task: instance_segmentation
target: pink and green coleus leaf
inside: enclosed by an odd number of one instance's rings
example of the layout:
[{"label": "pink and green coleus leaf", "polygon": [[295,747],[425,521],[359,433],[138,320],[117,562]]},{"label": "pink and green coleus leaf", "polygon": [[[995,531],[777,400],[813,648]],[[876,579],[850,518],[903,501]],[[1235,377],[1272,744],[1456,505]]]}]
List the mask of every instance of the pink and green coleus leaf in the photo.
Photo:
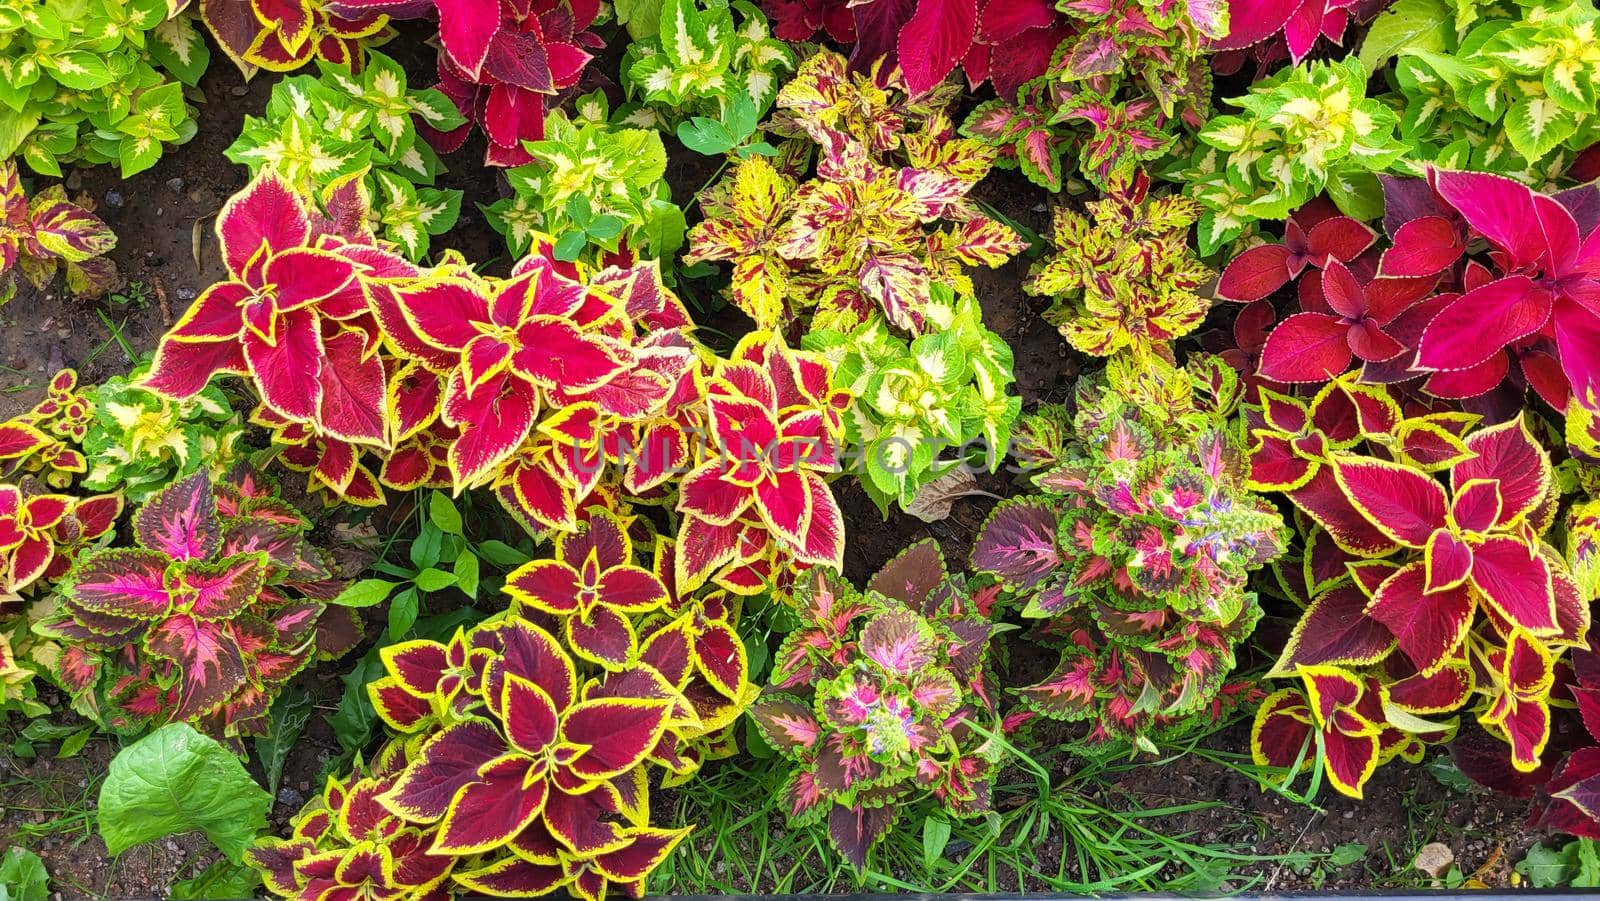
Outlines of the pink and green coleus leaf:
[{"label": "pink and green coleus leaf", "polygon": [[971,558],[972,568],[997,576],[1019,589],[1033,588],[1065,562],[1057,545],[1057,517],[1053,504],[1042,499],[1006,500],[998,505],[985,522],[974,542]]},{"label": "pink and green coleus leaf", "polygon": [[220,547],[222,537],[216,502],[209,476],[199,472],[153,494],[136,516],[134,525],[135,537],[143,547],[162,553],[174,560],[203,560],[214,556]]},{"label": "pink and green coleus leaf", "polygon": [[791,759],[804,760],[813,755],[822,736],[822,727],[809,705],[789,695],[767,692],[751,706],[748,713],[771,746]]}]

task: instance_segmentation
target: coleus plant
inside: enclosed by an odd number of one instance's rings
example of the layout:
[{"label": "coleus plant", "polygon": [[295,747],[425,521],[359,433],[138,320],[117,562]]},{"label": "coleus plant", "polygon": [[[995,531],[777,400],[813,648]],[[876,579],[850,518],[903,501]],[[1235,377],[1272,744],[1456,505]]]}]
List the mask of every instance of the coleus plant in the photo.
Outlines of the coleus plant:
[{"label": "coleus plant", "polygon": [[734,100],[744,97],[757,118],[764,115],[776,97],[782,75],[795,67],[794,55],[784,42],[773,37],[766,18],[750,0],[736,0],[730,5],[700,0],[674,0],[660,4],[659,27],[653,36],[629,43],[621,69],[623,87],[639,102],[619,108],[617,115],[623,124],[672,130],[696,116],[727,122]]},{"label": "coleus plant", "polygon": [[682,244],[687,227],[682,210],[673,203],[665,175],[668,155],[659,133],[650,129],[608,124],[609,110],[603,93],[597,92],[579,99],[576,121],[560,110],[551,112],[541,140],[524,143],[534,161],[506,171],[514,195],[483,208],[489,223],[505,237],[512,254],[526,254],[538,235],[560,236],[554,252],[560,261],[595,260],[605,255],[634,254],[648,258],[670,260]]},{"label": "coleus plant", "polygon": [[830,841],[862,873],[870,850],[892,827],[904,807],[929,796],[955,817],[977,816],[990,808],[991,776],[1002,757],[1001,726],[988,658],[994,588],[980,588],[948,570],[935,542],[925,539],[898,554],[859,592],[840,577],[817,575],[796,598],[800,626],[786,637],[774,661],[772,684],[749,711],[765,740],[795,765],[784,784],[782,803],[795,827],[826,820]]},{"label": "coleus plant", "polygon": [[455,858],[428,853],[436,829],[409,824],[376,800],[392,788],[408,763],[407,743],[395,740],[384,746],[370,766],[359,766],[347,776],[329,775],[323,788],[288,821],[288,838],[264,837],[245,853],[245,861],[260,874],[264,886],[274,895],[299,901],[309,901],[331,894],[362,892],[393,897],[449,897],[442,888],[456,863]]},{"label": "coleus plant", "polygon": [[417,137],[416,122],[444,131],[465,123],[451,101],[437,90],[409,90],[404,70],[389,57],[369,51],[366,65],[358,75],[341,66],[320,64],[321,77],[295,76],[275,83],[263,117],[246,116],[239,138],[223,152],[228,158],[249,168],[253,176],[270,171],[305,196],[320,197],[330,186],[350,178],[359,178],[365,191],[377,201],[369,206],[373,232],[401,247],[409,260],[420,261],[428,251],[430,236],[444,234],[458,219],[461,191],[431,187],[443,168],[429,144]]},{"label": "coleus plant", "polygon": [[[1600,258],[1600,228],[1590,223],[1562,202],[1582,202],[1584,195],[1562,198],[1539,194],[1514,181],[1497,175],[1430,170],[1428,182],[1447,211],[1489,242],[1493,271],[1469,266],[1459,295],[1449,300],[1429,322],[1417,342],[1416,368],[1456,374],[1466,370],[1492,387],[1515,355],[1525,375],[1537,361],[1520,352],[1531,338],[1552,342],[1561,373],[1572,394],[1569,406],[1594,411],[1600,408],[1600,314],[1592,306],[1600,281],[1594,269]],[[1558,389],[1545,388],[1542,394],[1556,394]]]},{"label": "coleus plant", "polygon": [[1187,183],[1184,191],[1207,208],[1200,221],[1198,241],[1202,255],[1208,255],[1250,231],[1258,220],[1285,219],[1289,213],[1325,190],[1342,212],[1358,219],[1376,219],[1382,212],[1382,192],[1375,173],[1386,171],[1407,149],[1394,135],[1398,114],[1377,100],[1366,97],[1368,74],[1357,58],[1336,62],[1316,62],[1289,68],[1252,85],[1248,94],[1228,100],[1243,112],[1212,117],[1198,133],[1199,144],[1187,166],[1171,173]]},{"label": "coleus plant", "polygon": [[[284,0],[272,3],[240,3],[229,0],[200,0],[195,4],[200,16],[219,46],[248,79],[260,68],[276,72],[291,71],[318,60],[359,71],[364,64],[363,47],[383,43],[395,35],[387,16],[378,11],[359,10],[347,13],[326,0]],[[166,0],[173,16],[187,8],[192,0]]]},{"label": "coleus plant", "polygon": [[[461,113],[481,127],[489,143],[484,163],[491,166],[518,166],[533,159],[523,143],[543,139],[546,120],[560,96],[576,86],[593,53],[604,45],[590,30],[602,8],[597,0],[332,0],[332,8],[348,15],[368,15],[381,11],[408,18],[431,10],[438,15],[440,53],[438,58],[439,88],[454,101]],[[457,150],[467,141],[471,124],[448,131],[427,133],[440,153]]]},{"label": "coleus plant", "polygon": [[87,470],[87,461],[77,446],[87,435],[95,413],[92,400],[79,390],[77,372],[71,369],[62,369],[53,375],[47,386],[45,397],[31,409],[0,425],[0,477],[10,480],[31,476],[52,488],[65,488]]},{"label": "coleus plant", "polygon": [[[1592,189],[1546,196],[1499,175],[1429,170],[1429,181],[1387,179],[1389,246],[1365,259],[1351,256],[1370,236],[1364,226],[1328,219],[1326,245],[1351,258],[1349,266],[1334,259],[1300,279],[1301,312],[1277,327],[1263,351],[1262,374],[1281,381],[1320,382],[1344,370],[1353,356],[1362,359],[1364,380],[1394,384],[1426,377],[1419,389],[1432,397],[1457,400],[1501,418],[1515,414],[1529,388],[1554,408],[1567,412],[1569,443],[1581,450],[1595,440],[1582,426],[1597,406],[1600,376],[1592,365],[1600,338],[1600,318],[1585,305],[1595,281],[1587,272],[1590,255],[1582,225]],[[1257,249],[1242,255],[1224,274],[1218,293],[1246,300],[1279,283],[1285,269],[1304,265],[1292,251]],[[1489,242],[1488,258],[1467,257],[1468,242],[1478,235]],[[1537,234],[1515,225],[1534,221],[1543,225]]]},{"label": "coleus plant", "polygon": [[211,384],[186,400],[172,400],[138,384],[148,367],[140,365],[128,377],[114,377],[93,388],[94,419],[80,445],[91,465],[81,481],[84,488],[102,491],[118,489],[129,502],[141,503],[161,487],[204,468],[216,480],[224,476],[239,459],[243,425],[219,386]]},{"label": "coleus plant", "polygon": [[337,657],[358,642],[362,630],[351,609],[326,605],[342,588],[329,557],[308,541],[309,523],[256,475],[240,468],[225,481],[213,482],[208,472],[196,473],[154,494],[135,515],[132,544],[80,555],[58,592],[61,613],[40,628],[66,645],[55,677],[73,693],[77,707],[110,729],[131,730],[185,720],[216,736],[232,738],[264,732],[270,723],[269,708],[286,681],[313,660]]},{"label": "coleus plant", "polygon": [[[695,734],[704,725],[690,696],[705,664],[686,629],[691,613],[665,624],[641,640],[638,655],[620,670],[592,672],[572,658],[553,634],[510,612],[456,634],[448,643],[408,641],[381,650],[386,675],[368,687],[378,714],[415,749],[395,779],[375,800],[387,811],[431,836],[427,854],[455,863],[451,878],[462,891],[500,895],[541,895],[563,888],[577,897],[598,901],[613,887],[641,896],[644,878],[690,830],[649,826],[649,767],[671,767],[678,737]],[[743,657],[736,654],[737,668],[719,673],[744,682]]]},{"label": "coleus plant", "polygon": [[[123,509],[123,497],[116,493],[81,497],[44,489],[35,479],[26,476],[14,483],[0,483],[0,624],[0,693],[0,713],[17,710],[29,717],[46,716],[52,709],[38,699],[38,675],[48,672],[63,650],[59,644],[34,632],[32,626],[49,616],[55,605],[46,599],[80,554],[106,541]],[[5,423],[0,429],[9,429],[14,423]]]},{"label": "coleus plant", "polygon": [[728,563],[766,562],[769,581],[796,564],[842,567],[844,544],[844,517],[823,476],[839,469],[838,453],[849,394],[837,384],[832,369],[821,355],[791,350],[775,335],[755,331],[742,339],[728,360],[718,362],[705,381],[708,442],[703,442],[692,469],[683,478],[676,510],[683,518],[677,536],[675,568],[677,591],[691,591]]},{"label": "coleus plant", "polygon": [[[1418,720],[1419,715],[1455,713],[1473,700],[1479,723],[1509,746],[1509,761],[1518,772],[1535,770],[1549,734],[1548,696],[1555,659],[1563,648],[1583,642],[1590,614],[1561,556],[1541,541],[1554,519],[1555,490],[1549,458],[1519,419],[1464,434],[1475,418],[1454,412],[1407,417],[1386,390],[1336,381],[1309,405],[1262,390],[1262,413],[1253,415],[1252,485],[1283,491],[1317,527],[1307,537],[1304,574],[1292,592],[1307,608],[1273,673],[1304,678],[1316,709],[1316,678],[1333,678],[1345,703],[1361,707],[1357,723],[1336,724],[1332,707],[1306,718],[1300,693],[1291,691],[1280,699],[1286,709],[1264,707],[1257,720],[1258,758],[1281,766],[1301,753],[1312,719],[1320,726],[1315,753],[1337,789],[1356,796],[1376,765],[1413,740],[1438,741],[1453,735],[1453,723]],[[1448,471],[1449,491],[1433,477]]]},{"label": "coleus plant", "polygon": [[1035,265],[1023,287],[1027,293],[1055,298],[1044,318],[1058,325],[1068,342],[1081,352],[1102,357],[1121,352],[1142,356],[1157,353],[1198,326],[1205,316],[1209,304],[1195,292],[1214,275],[1188,248],[1189,230],[1202,210],[1195,201],[1175,194],[1150,199],[1148,176],[1140,172],[1130,181],[1113,185],[1110,193],[1090,203],[1087,217],[1063,205],[1055,209],[1051,239],[1058,252]]},{"label": "coleus plant", "polygon": [[1262,612],[1247,584],[1250,572],[1277,557],[1286,542],[1283,522],[1273,505],[1247,489],[1244,454],[1225,425],[1241,393],[1234,371],[1215,358],[1200,358],[1181,371],[1151,359],[1134,364],[1114,361],[1103,383],[1081,382],[1074,429],[1027,428],[1023,455],[1040,467],[1031,478],[1043,493],[1001,502],[980,529],[971,553],[973,569],[995,576],[1026,618],[1040,620],[1041,637],[1061,646],[1061,660],[1051,676],[1016,691],[1031,711],[1051,718],[1091,723],[1084,746],[1130,741],[1149,751],[1155,737],[1213,719],[1233,703],[1250,699],[1248,683],[1224,684],[1235,663],[1235,647],[1251,633]]},{"label": "coleus plant", "polygon": [[1032,182],[1057,192],[1067,183],[1061,159],[1068,149],[1078,148],[1081,174],[1099,187],[1128,179],[1141,161],[1162,159],[1174,144],[1176,123],[1198,129],[1210,111],[1212,78],[1202,51],[1206,40],[1227,32],[1225,11],[1210,3],[1088,0],[1058,4],[1073,26],[1054,53],[1048,72],[1009,91],[995,84],[1000,97],[981,104],[967,116],[961,133],[1001,150],[1001,165],[1018,167]]},{"label": "coleus plant", "polygon": [[9,301],[16,293],[18,272],[39,290],[45,288],[59,271],[64,271],[67,290],[84,297],[99,297],[115,283],[117,276],[115,263],[105,256],[116,246],[116,236],[108,226],[85,207],[68,199],[62,185],[53,185],[28,198],[24,192],[15,160],[0,161],[0,304]]},{"label": "coleus plant", "polygon": [[536,611],[561,621],[565,645],[576,655],[610,670],[620,670],[636,659],[639,651],[636,634],[628,615],[649,613],[667,604],[669,593],[661,577],[634,562],[632,541],[623,523],[613,514],[598,507],[576,531],[556,536],[553,558],[530,561],[507,576],[505,590],[520,610]]},{"label": "coleus plant", "polygon": [[[0,10],[0,159],[22,158],[36,173],[60,176],[62,163],[118,163],[124,178],[154,166],[166,147],[188,141],[197,131],[192,108],[184,100],[182,83],[169,79],[150,62],[172,57],[158,50],[162,39],[150,35],[168,14],[164,0],[51,0]],[[172,73],[188,84],[197,83],[204,61],[198,66],[173,67]],[[191,51],[191,60],[204,53],[201,48]]]},{"label": "coleus plant", "polygon": [[175,400],[196,396],[216,373],[249,377],[265,408],[285,422],[305,425],[313,436],[326,435],[347,442],[386,447],[391,444],[388,428],[391,406],[384,361],[376,353],[380,333],[369,307],[369,279],[417,274],[402,258],[374,244],[359,206],[349,237],[337,231],[348,217],[324,218],[276,174],[263,173],[225,204],[217,219],[217,235],[229,278],[206,289],[162,339],[144,385]]},{"label": "coleus plant", "polygon": [[970,297],[957,298],[947,286],[934,284],[927,311],[934,331],[907,341],[895,336],[881,316],[875,316],[850,333],[817,328],[806,335],[801,346],[826,356],[834,366],[836,381],[855,398],[845,420],[845,440],[866,476],[860,484],[885,514],[891,502],[905,508],[912,506],[923,487],[953,466],[980,465],[993,472],[1004,456],[1022,400],[1009,391],[1014,383],[1012,350],[1002,338],[983,326],[978,302]]},{"label": "coleus plant", "polygon": [[1600,76],[1600,60],[1592,50],[1600,25],[1600,14],[1591,3],[1554,2],[1496,8],[1486,5],[1480,14],[1484,20],[1449,36],[1443,48],[1405,47],[1395,69],[1402,104],[1401,134],[1417,146],[1416,159],[1454,168],[1491,169],[1538,185],[1557,172],[1577,153],[1600,139],[1600,102],[1591,84]]},{"label": "coleus plant", "polygon": [[1217,51],[1236,51],[1251,49],[1259,64],[1265,65],[1287,55],[1293,64],[1300,64],[1321,38],[1337,45],[1342,44],[1348,28],[1354,22],[1368,18],[1385,4],[1368,0],[1226,0],[1220,13],[1224,15],[1229,27],[1222,34],[1211,34],[1210,49]]},{"label": "coleus plant", "polygon": [[809,41],[820,30],[839,43],[854,44],[851,66],[864,71],[881,58],[901,67],[912,94],[924,94],[937,86],[958,66],[963,68],[972,88],[992,78],[998,90],[1008,92],[1044,71],[1060,41],[1069,33],[1048,0],[917,0],[913,2],[825,0],[764,0],[778,37],[788,41]]},{"label": "coleus plant", "polygon": [[848,331],[880,308],[894,327],[919,334],[925,327],[923,310],[933,281],[951,284],[960,295],[972,293],[965,265],[997,266],[1026,246],[1016,232],[980,212],[967,195],[988,170],[995,154],[975,141],[955,137],[943,110],[949,93],[908,102],[892,87],[880,87],[871,76],[848,74],[843,56],[822,50],[801,64],[796,76],[778,95],[779,133],[803,135],[822,146],[815,178],[797,186],[763,157],[746,160],[701,199],[707,218],[691,232],[686,262],[725,260],[737,262],[731,293],[736,304],[764,328],[776,328],[808,310],[822,326]]},{"label": "coleus plant", "polygon": [[122,510],[123,496],[114,492],[100,495],[81,497],[47,491],[30,477],[15,483],[0,483],[0,616],[18,612],[24,592],[52,586],[64,576],[80,552],[110,532]]}]

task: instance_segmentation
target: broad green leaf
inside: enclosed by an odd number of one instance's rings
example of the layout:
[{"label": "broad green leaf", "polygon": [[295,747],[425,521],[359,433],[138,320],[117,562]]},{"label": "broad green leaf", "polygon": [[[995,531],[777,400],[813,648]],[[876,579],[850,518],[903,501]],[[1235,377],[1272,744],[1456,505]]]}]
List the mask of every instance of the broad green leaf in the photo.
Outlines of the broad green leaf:
[{"label": "broad green leaf", "polygon": [[177,834],[201,831],[231,860],[238,863],[258,833],[266,828],[266,817],[272,798],[253,782],[238,759],[214,739],[199,733],[186,723],[172,723],[122,750],[112,762],[98,799],[98,828],[110,854],[118,855],[131,846]]},{"label": "broad green leaf", "polygon": [[383,676],[386,672],[377,647],[372,647],[351,670],[340,677],[345,687],[336,711],[326,719],[342,749],[348,754],[363,750],[370,740],[378,719],[366,690],[367,683]]},{"label": "broad green leaf", "polygon": [[619,23],[626,26],[630,36],[635,40],[639,40],[656,36],[660,30],[660,18],[664,0],[614,0],[613,6]]},{"label": "broad green leaf", "polygon": [[400,640],[411,628],[419,615],[419,595],[415,588],[400,592],[394,597],[389,606],[387,636],[391,641]]},{"label": "broad green leaf", "polygon": [[1540,889],[1568,886],[1578,870],[1577,851],[1577,842],[1573,841],[1560,849],[1537,845],[1531,847],[1522,861],[1516,864],[1515,871],[1523,875],[1533,888]]},{"label": "broad green leaf", "polygon": [[35,853],[19,846],[12,846],[0,859],[0,901],[46,901],[49,896],[48,873],[42,859]]},{"label": "broad green leaf", "polygon": [[469,550],[464,550],[456,559],[452,569],[457,587],[470,598],[476,599],[480,580],[480,568],[479,559]]},{"label": "broad green leaf", "polygon": [[455,535],[463,535],[463,523],[461,514],[450,497],[442,492],[435,491],[430,493],[429,502],[429,516],[431,522],[446,534]]},{"label": "broad green leaf", "polygon": [[357,608],[374,606],[386,599],[397,583],[377,578],[361,579],[349,585],[330,602],[342,606]]},{"label": "broad green leaf", "polygon": [[1444,51],[1451,36],[1450,12],[1443,0],[1399,0],[1377,15],[1363,41],[1358,57],[1369,73],[1376,71],[1397,55],[1409,50]]},{"label": "broad green leaf", "polygon": [[490,539],[477,545],[476,550],[482,558],[497,566],[504,568],[516,567],[533,559],[531,556],[497,539]]},{"label": "broad green leaf", "polygon": [[456,577],[452,573],[430,567],[419,572],[415,578],[415,583],[418,588],[426,592],[440,591],[456,584]]},{"label": "broad green leaf", "polygon": [[409,554],[412,564],[420,569],[433,566],[439,561],[444,533],[430,522],[424,525],[411,545]]},{"label": "broad green leaf", "polygon": [[952,827],[949,821],[941,817],[929,816],[923,820],[922,839],[923,865],[931,872],[942,859],[952,833]]},{"label": "broad green leaf", "polygon": [[308,722],[313,705],[313,697],[297,686],[289,686],[279,697],[270,711],[270,723],[266,734],[253,738],[253,744],[259,762],[267,778],[267,788],[269,793],[276,797],[286,759]]}]

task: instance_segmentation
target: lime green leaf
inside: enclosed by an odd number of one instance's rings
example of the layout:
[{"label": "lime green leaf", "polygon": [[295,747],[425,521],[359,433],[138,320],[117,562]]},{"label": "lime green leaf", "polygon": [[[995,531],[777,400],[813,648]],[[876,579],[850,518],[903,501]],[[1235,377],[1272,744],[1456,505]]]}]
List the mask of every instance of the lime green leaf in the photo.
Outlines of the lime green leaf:
[{"label": "lime green leaf", "polygon": [[238,759],[214,739],[199,733],[186,723],[172,723],[122,750],[112,762],[98,799],[98,828],[110,854],[118,855],[131,846],[176,834],[201,831],[231,860],[238,863],[259,832],[266,828],[266,817],[272,798],[253,782]]},{"label": "lime green leaf", "polygon": [[446,534],[461,535],[463,531],[463,523],[461,515],[451,498],[444,493],[435,491],[430,494],[429,503],[429,515],[431,522]]},{"label": "lime green leaf", "polygon": [[1452,37],[1449,12],[1444,0],[1398,0],[1395,4],[1377,15],[1361,46],[1358,57],[1367,71],[1374,72],[1397,55],[1408,50],[1445,51],[1448,40]]}]

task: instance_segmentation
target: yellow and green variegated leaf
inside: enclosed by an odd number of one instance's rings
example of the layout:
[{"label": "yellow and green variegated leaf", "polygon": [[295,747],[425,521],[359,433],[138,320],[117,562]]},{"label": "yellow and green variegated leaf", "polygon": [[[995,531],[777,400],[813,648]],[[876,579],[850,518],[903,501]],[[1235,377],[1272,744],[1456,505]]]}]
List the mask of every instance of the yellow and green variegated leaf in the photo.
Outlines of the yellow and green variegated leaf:
[{"label": "yellow and green variegated leaf", "polygon": [[1576,131],[1578,123],[1576,115],[1547,96],[1532,96],[1515,100],[1506,112],[1504,126],[1512,147],[1526,160],[1531,162],[1539,159],[1554,149]]}]

